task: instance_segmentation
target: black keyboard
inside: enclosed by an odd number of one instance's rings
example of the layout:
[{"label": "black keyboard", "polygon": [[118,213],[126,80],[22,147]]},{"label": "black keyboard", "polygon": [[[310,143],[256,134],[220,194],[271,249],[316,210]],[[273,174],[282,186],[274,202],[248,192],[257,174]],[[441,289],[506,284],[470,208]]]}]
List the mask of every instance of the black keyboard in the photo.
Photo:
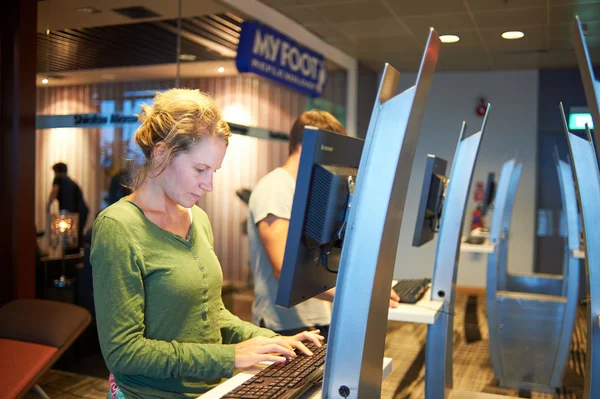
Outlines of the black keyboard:
[{"label": "black keyboard", "polygon": [[399,295],[401,303],[408,303],[413,304],[419,301],[423,296],[427,290],[431,281],[428,277],[423,279],[413,279],[399,280],[397,284],[392,287],[397,294]]},{"label": "black keyboard", "polygon": [[311,343],[304,343],[313,352],[313,356],[307,356],[297,350],[296,349],[297,357],[286,361],[285,363],[273,363],[261,371],[238,387],[223,396],[223,398],[258,399],[294,399],[299,397],[309,389],[317,384],[321,382],[324,370],[325,357],[326,353],[325,344],[320,348]]}]

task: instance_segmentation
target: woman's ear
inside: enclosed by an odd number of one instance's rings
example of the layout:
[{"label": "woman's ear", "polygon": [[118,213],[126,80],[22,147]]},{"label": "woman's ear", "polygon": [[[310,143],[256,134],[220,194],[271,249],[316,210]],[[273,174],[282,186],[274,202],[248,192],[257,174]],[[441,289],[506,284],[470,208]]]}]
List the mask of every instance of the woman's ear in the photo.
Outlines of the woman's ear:
[{"label": "woman's ear", "polygon": [[153,147],[153,167],[162,170],[166,166],[165,163],[168,158],[168,151],[165,144],[162,141],[158,143]]}]

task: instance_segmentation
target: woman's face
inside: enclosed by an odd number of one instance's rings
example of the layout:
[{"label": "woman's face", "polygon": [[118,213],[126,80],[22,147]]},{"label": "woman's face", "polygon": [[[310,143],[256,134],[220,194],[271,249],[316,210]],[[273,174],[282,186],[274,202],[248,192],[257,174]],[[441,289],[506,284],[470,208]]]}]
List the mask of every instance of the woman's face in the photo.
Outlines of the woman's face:
[{"label": "woman's face", "polygon": [[174,202],[186,208],[190,208],[207,192],[212,191],[213,175],[216,171],[220,169],[227,149],[225,141],[222,139],[214,137],[204,137],[194,143],[188,152],[180,153],[173,158],[170,164],[159,177],[165,194]]}]

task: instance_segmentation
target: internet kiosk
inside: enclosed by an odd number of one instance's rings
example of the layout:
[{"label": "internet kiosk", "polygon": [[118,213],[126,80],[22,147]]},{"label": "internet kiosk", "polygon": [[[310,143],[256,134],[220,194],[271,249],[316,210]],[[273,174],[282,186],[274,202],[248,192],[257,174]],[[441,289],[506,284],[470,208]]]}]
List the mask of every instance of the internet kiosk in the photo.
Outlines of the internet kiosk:
[{"label": "internet kiosk", "polygon": [[[408,186],[427,98],[438,58],[441,43],[435,30],[431,27],[415,85],[398,94],[399,72],[387,64],[384,69],[364,144],[359,140],[309,128],[305,130],[283,265],[276,303],[281,306],[292,306],[337,285],[324,368],[321,398],[377,398],[381,396],[382,366],[385,343],[390,290]],[[224,397],[234,397],[230,391]]]}]

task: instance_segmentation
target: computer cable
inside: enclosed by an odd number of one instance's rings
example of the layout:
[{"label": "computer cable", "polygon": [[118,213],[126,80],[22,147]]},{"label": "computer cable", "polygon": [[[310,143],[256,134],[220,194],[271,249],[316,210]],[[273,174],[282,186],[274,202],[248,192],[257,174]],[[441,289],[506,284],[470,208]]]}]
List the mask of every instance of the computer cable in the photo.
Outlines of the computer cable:
[{"label": "computer cable", "polygon": [[328,272],[335,274],[339,274],[337,270],[330,269],[328,266],[328,256],[331,252],[331,247],[327,245],[323,245],[320,249],[320,253],[319,260],[317,264],[318,266],[319,262]]}]

